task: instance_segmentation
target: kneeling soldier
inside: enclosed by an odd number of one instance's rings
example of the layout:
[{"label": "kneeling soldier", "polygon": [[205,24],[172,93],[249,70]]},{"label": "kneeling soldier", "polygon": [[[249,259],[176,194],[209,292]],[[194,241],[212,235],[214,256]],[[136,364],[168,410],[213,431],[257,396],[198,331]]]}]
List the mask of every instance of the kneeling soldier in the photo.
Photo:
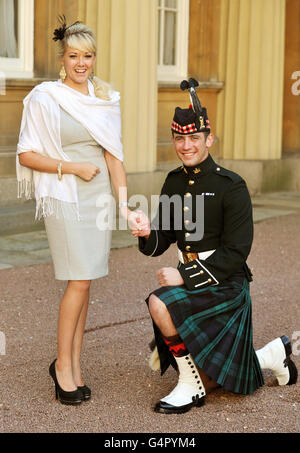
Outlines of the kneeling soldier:
[{"label": "kneeling soldier", "polygon": [[[164,268],[158,271],[158,280],[161,287],[150,294],[147,300],[154,327],[155,341],[162,375],[171,363],[179,372],[178,383],[172,392],[157,403],[155,410],[162,413],[184,413],[194,406],[203,406],[206,393],[219,386],[236,393],[251,394],[264,383],[261,369],[267,368],[273,371],[280,385],[294,384],[297,380],[297,369],[291,358],[291,342],[286,336],[275,339],[257,352],[253,349],[251,303],[249,288],[252,275],[246,263],[253,241],[253,224],[251,200],[245,181],[237,174],[217,165],[209,154],[209,149],[214,141],[205,109],[201,105],[195,91],[196,82],[192,79],[188,82],[183,82],[181,87],[189,89],[193,105],[187,109],[176,108],[171,129],[174,148],[183,165],[169,173],[162,189],[158,213],[151,225],[145,214],[141,213],[141,229],[132,233],[139,238],[139,250],[147,256],[158,256],[164,253],[173,242],[178,244],[179,268]],[[163,203],[166,197],[174,202],[169,204]],[[168,229],[164,228],[167,219],[169,223]]]}]

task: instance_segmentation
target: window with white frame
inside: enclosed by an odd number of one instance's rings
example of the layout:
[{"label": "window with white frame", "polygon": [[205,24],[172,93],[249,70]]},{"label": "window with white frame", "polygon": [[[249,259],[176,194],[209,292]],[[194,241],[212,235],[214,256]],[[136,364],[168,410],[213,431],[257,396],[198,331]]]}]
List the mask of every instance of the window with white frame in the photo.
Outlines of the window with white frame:
[{"label": "window with white frame", "polygon": [[158,30],[159,34],[158,45],[158,80],[162,82],[175,82],[180,81],[187,76],[188,58],[188,42],[189,20],[189,0],[159,0],[158,7]]},{"label": "window with white frame", "polygon": [[34,10],[34,0],[0,0],[0,71],[4,74],[6,78],[29,78],[33,77],[33,44]]}]

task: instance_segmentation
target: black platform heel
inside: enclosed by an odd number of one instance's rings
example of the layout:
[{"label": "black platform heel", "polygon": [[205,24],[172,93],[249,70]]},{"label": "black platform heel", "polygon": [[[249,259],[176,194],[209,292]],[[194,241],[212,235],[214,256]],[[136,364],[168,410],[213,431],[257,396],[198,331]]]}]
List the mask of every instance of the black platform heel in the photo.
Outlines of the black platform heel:
[{"label": "black platform heel", "polygon": [[55,385],[55,393],[56,399],[60,399],[59,400],[62,404],[69,405],[77,405],[81,404],[84,398],[84,396],[82,390],[78,389],[74,391],[64,391],[60,386],[57,379],[56,374],[55,366],[56,358],[52,363],[49,368],[49,373],[53,380]]}]

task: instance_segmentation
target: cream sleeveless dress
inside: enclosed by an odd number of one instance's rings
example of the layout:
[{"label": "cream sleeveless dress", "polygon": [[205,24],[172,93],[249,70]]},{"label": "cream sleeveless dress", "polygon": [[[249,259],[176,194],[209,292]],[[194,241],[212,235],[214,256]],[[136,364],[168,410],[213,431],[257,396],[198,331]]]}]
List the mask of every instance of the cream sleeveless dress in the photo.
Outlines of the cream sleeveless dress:
[{"label": "cream sleeveless dress", "polygon": [[54,266],[55,278],[59,280],[90,280],[102,277],[108,274],[108,262],[111,243],[111,229],[100,230],[97,225],[97,218],[104,218],[109,205],[104,201],[112,195],[110,179],[104,155],[104,150],[91,136],[85,128],[62,109],[60,123],[62,148],[72,162],[91,162],[100,168],[100,172],[91,181],[87,182],[76,176],[79,203],[80,221],[74,216],[52,215],[44,219],[47,236]]}]

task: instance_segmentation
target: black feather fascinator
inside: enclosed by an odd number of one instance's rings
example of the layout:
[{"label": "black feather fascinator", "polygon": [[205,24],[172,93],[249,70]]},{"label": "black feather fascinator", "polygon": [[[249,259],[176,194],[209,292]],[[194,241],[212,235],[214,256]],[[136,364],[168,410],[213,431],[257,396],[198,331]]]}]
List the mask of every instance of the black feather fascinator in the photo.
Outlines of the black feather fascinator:
[{"label": "black feather fascinator", "polygon": [[61,27],[54,30],[54,35],[53,40],[56,41],[61,40],[63,39],[67,28],[66,23],[66,18],[64,14],[63,16],[59,16],[58,19],[61,25]]},{"label": "black feather fascinator", "polygon": [[65,15],[61,15],[63,16],[58,16],[58,19],[61,25],[61,27],[57,29],[54,30],[54,35],[53,40],[55,41],[62,40],[64,39],[66,30],[73,26],[74,25],[81,23],[80,21],[77,21],[70,26],[67,27],[66,23],[66,19]]}]

